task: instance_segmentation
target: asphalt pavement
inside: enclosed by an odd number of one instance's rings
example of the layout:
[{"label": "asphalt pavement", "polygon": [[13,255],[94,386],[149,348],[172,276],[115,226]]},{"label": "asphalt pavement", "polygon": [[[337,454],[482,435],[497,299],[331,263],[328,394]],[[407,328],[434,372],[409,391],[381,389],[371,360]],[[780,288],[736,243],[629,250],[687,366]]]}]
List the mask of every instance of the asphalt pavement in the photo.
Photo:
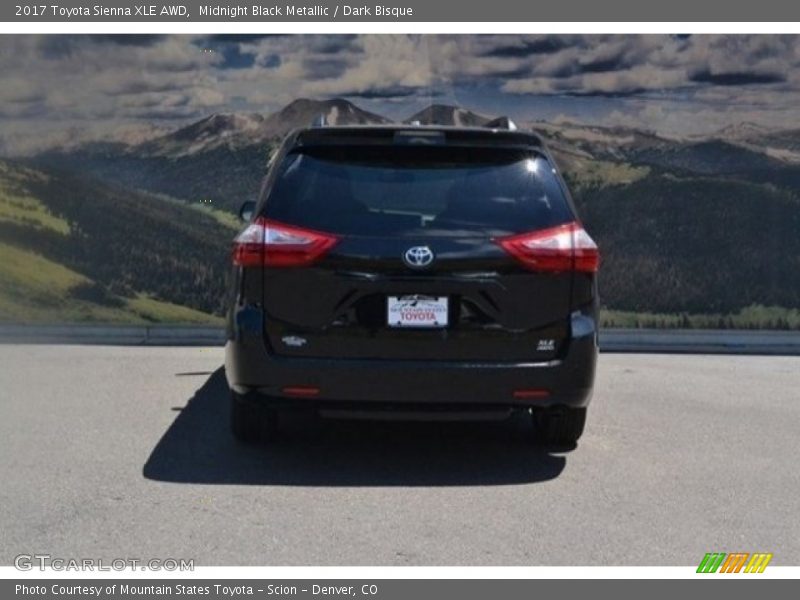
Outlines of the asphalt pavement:
[{"label": "asphalt pavement", "polygon": [[197,565],[695,565],[707,551],[773,552],[773,564],[800,565],[800,357],[601,354],[596,389],[585,435],[573,451],[548,451],[531,442],[532,434],[524,417],[501,423],[387,423],[293,420],[273,446],[244,447],[229,436],[222,348],[0,345],[0,564],[10,565],[17,554],[47,553],[61,558],[192,558]]}]

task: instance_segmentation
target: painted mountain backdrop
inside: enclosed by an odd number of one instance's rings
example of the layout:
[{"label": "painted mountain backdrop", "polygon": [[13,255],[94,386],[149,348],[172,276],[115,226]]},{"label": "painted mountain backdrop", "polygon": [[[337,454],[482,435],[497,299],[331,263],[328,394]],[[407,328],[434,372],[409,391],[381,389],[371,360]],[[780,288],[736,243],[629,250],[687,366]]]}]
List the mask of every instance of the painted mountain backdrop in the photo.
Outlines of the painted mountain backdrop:
[{"label": "painted mountain backdrop", "polygon": [[[482,125],[496,116],[438,103],[401,119],[392,119],[363,109],[346,99],[325,100],[297,99],[275,113],[239,112],[217,113],[172,130],[161,126],[126,130],[125,135],[61,140],[26,156],[0,160],[0,321],[41,321],[94,320],[124,322],[215,322],[223,312],[228,245],[238,226],[234,213],[244,200],[254,199],[270,154],[284,134],[324,113],[331,124],[385,123],[393,120],[446,125]],[[668,136],[632,126],[602,126],[563,120],[517,122],[544,137],[569,181],[585,223],[602,249],[601,294],[606,324],[620,325],[800,328],[800,129],[778,129],[744,122],[709,133]]]}]

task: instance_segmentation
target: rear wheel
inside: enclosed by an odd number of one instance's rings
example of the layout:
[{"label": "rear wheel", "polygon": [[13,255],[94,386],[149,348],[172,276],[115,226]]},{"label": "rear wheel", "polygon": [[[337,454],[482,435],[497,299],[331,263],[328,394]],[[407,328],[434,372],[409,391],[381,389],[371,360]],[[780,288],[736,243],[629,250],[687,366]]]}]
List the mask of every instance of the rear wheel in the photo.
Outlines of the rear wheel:
[{"label": "rear wheel", "polygon": [[277,414],[275,410],[264,407],[256,403],[249,401],[241,395],[231,391],[230,396],[230,421],[232,433],[238,441],[246,443],[253,443],[261,441],[268,441],[274,437],[277,427]]},{"label": "rear wheel", "polygon": [[575,445],[583,433],[587,412],[586,408],[551,407],[553,408],[534,408],[532,415],[534,428],[537,440],[547,445],[569,446]]}]

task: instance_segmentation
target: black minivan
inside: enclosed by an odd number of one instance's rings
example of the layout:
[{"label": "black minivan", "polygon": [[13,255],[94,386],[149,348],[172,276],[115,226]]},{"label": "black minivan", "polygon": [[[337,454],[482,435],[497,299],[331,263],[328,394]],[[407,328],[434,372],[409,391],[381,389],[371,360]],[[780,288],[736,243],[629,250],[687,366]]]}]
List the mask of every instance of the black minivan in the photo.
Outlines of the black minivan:
[{"label": "black minivan", "polygon": [[514,410],[531,413],[536,437],[548,444],[572,444],[582,435],[593,384],[597,351],[597,292],[598,248],[580,223],[565,183],[538,135],[513,128],[506,126],[475,128],[396,125],[311,127],[290,133],[273,158],[258,201],[241,207],[248,224],[234,241],[232,286],[227,330],[226,373],[231,393],[231,423],[234,436],[245,442],[270,437],[282,411],[305,407],[327,417],[418,419],[487,419],[508,417]]}]

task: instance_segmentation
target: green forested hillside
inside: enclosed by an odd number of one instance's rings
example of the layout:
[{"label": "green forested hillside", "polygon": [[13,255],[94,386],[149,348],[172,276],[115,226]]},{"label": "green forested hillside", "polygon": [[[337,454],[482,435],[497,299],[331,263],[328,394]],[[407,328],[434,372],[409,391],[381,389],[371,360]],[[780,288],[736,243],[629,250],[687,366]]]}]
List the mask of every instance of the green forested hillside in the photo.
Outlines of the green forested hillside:
[{"label": "green forested hillside", "polygon": [[244,201],[256,199],[272,146],[267,144],[255,144],[244,148],[234,149],[219,147],[206,152],[174,156],[130,153],[121,148],[109,145],[88,148],[65,153],[57,152],[43,154],[34,161],[43,168],[86,174],[103,181],[129,188],[164,194],[195,204],[208,203],[212,206],[235,213]]},{"label": "green forested hillside", "polygon": [[32,169],[10,162],[0,161],[0,320],[18,322],[104,321],[117,322],[219,322],[224,295],[228,247],[235,230],[209,211],[200,210],[140,192],[131,191],[72,176]]},{"label": "green forested hillside", "polygon": [[584,189],[577,198],[583,219],[602,249],[603,260],[600,283],[603,305],[617,310],[656,313],[735,313],[751,305],[800,307],[800,201],[793,193],[769,185],[714,178],[680,178],[664,173],[650,175],[627,185]]}]

